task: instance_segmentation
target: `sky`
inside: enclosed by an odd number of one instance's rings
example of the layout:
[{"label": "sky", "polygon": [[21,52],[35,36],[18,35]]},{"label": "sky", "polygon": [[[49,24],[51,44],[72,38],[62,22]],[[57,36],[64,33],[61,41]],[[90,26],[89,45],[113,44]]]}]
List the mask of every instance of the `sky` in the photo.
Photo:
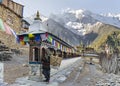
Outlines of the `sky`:
[{"label": "sky", "polygon": [[22,4],[23,6],[24,4],[24,11],[23,15],[24,17],[28,17],[36,13],[37,11],[37,10],[43,15],[49,17],[50,14],[53,13],[59,13],[60,11],[68,8],[76,10],[81,9],[85,9],[90,11],[94,13],[100,14],[109,13],[120,13],[120,0],[12,0]]}]

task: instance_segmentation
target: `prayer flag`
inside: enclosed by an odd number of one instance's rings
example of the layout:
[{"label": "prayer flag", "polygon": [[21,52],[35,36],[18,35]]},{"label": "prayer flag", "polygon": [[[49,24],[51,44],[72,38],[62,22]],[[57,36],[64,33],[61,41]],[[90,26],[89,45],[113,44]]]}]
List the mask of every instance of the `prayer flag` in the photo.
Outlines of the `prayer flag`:
[{"label": "prayer flag", "polygon": [[35,36],[35,41],[40,42],[40,35],[38,34],[36,35]]},{"label": "prayer flag", "polygon": [[24,36],[24,39],[22,39],[26,42],[30,41],[29,40],[29,37],[28,36]]},{"label": "prayer flag", "polygon": [[12,33],[9,26],[5,23],[4,24],[5,30],[7,34],[12,35]]},{"label": "prayer flag", "polygon": [[11,31],[15,38],[17,43],[19,43],[19,39],[16,33],[13,29],[10,28]]},{"label": "prayer flag", "polygon": [[47,40],[46,34],[42,34],[40,35],[42,39],[42,41]]},{"label": "prayer flag", "polygon": [[2,19],[0,19],[0,30],[5,31],[5,29]]}]

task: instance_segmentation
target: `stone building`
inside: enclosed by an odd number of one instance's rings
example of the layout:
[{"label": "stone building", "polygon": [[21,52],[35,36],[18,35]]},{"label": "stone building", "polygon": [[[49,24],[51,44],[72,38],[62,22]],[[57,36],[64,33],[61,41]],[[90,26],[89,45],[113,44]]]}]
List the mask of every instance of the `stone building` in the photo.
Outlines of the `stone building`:
[{"label": "stone building", "polygon": [[[11,0],[0,0],[0,19],[2,19],[2,21],[6,23],[8,25],[16,32],[20,32],[22,29],[22,24],[23,12],[23,8],[24,6]],[[15,45],[15,39],[13,35],[9,35],[4,32],[0,31],[0,41],[1,41],[7,45],[7,46],[12,47]]]}]

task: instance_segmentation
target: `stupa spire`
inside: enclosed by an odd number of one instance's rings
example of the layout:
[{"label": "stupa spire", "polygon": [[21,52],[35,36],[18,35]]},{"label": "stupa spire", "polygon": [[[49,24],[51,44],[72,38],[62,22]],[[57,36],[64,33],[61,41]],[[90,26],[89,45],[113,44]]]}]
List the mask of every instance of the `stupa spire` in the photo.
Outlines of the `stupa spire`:
[{"label": "stupa spire", "polygon": [[41,20],[42,21],[40,17],[40,15],[39,11],[37,11],[36,18],[33,19],[36,20]]}]

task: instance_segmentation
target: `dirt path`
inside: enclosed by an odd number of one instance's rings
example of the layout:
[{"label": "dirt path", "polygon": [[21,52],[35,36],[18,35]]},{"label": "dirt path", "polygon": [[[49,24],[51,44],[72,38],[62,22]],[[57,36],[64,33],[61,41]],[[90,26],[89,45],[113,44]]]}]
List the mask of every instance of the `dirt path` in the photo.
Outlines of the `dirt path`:
[{"label": "dirt path", "polygon": [[79,67],[76,68],[70,75],[67,80],[59,85],[60,86],[95,86],[96,82],[99,80],[102,75],[102,73],[101,72],[97,70],[95,65],[91,65],[86,63],[84,69],[81,71],[79,71]]},{"label": "dirt path", "polygon": [[13,56],[14,57],[10,60],[12,61],[8,61],[4,62],[4,82],[6,82],[10,84],[14,82],[16,79],[17,78],[25,76],[27,76],[29,72],[29,68],[27,67],[23,67],[23,64],[27,64],[28,60],[27,62],[28,57],[26,56],[18,56],[17,55]]}]

